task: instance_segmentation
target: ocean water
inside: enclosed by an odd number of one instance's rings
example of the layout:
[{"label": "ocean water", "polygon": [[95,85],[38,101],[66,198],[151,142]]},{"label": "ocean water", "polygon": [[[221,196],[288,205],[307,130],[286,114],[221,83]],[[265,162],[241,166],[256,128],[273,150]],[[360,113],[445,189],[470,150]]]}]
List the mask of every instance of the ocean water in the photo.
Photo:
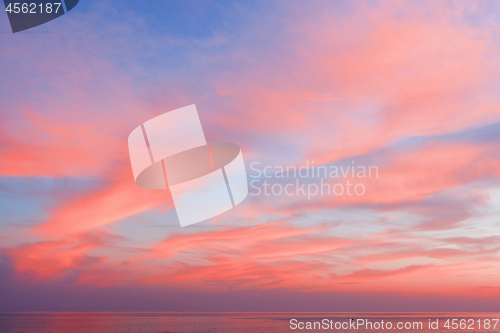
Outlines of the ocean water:
[{"label": "ocean water", "polygon": [[113,332],[142,333],[179,333],[236,332],[240,333],[255,332],[365,332],[433,332],[437,333],[452,332],[500,332],[500,313],[192,313],[164,312],[110,313],[70,312],[9,312],[0,314],[0,333],[74,333],[78,332],[109,333]]}]

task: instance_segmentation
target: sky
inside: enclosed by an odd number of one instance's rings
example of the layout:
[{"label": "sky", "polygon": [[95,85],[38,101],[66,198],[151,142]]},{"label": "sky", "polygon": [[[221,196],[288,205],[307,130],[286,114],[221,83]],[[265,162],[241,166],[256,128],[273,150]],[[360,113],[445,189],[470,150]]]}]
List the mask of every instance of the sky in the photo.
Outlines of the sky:
[{"label": "sky", "polygon": [[[0,14],[0,311],[500,311],[500,4],[495,1],[356,1],[117,1],[81,1],[69,14],[27,31],[12,34],[6,14]],[[134,182],[126,139],[134,128],[157,115],[195,103],[207,140],[235,142],[241,147],[249,179],[257,184],[242,204],[215,218],[181,229],[169,191],[141,189]],[[276,189],[287,184],[320,184],[320,178],[279,177],[279,167],[344,169],[374,166],[376,171],[370,178],[347,173],[342,179],[323,179],[332,186],[350,181],[363,187],[363,195],[264,195],[264,180]]]}]

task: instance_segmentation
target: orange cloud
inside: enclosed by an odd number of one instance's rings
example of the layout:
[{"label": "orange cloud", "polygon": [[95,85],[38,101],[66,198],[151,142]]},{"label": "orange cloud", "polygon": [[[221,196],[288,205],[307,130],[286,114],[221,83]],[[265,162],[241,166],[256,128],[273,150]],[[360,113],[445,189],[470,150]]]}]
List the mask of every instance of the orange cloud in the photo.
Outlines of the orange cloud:
[{"label": "orange cloud", "polygon": [[164,190],[148,190],[142,189],[135,185],[131,174],[121,179],[104,186],[97,191],[75,199],[71,199],[63,203],[55,209],[50,220],[37,227],[34,231],[35,234],[41,234],[50,239],[55,238],[65,237],[98,229],[108,224],[119,220],[165,204],[170,204],[173,209],[170,193]]}]

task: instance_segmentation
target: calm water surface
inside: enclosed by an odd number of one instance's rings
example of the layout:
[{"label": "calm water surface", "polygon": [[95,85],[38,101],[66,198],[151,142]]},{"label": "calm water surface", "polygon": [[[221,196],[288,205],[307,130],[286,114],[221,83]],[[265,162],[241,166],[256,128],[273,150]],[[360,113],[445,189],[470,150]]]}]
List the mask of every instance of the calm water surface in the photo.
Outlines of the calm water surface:
[{"label": "calm water surface", "polygon": [[[84,332],[105,333],[116,332],[153,333],[234,332],[244,333],[251,332],[374,332],[432,332],[436,333],[453,332],[500,332],[500,323],[494,325],[500,317],[500,313],[431,313],[427,314],[423,313],[175,313],[169,312],[145,313],[130,313],[26,312],[21,313],[9,312],[0,314],[0,333],[28,333],[32,332],[41,333],[69,333]],[[438,329],[429,329],[429,318],[432,323],[438,322]],[[397,329],[398,325],[414,326],[408,329]],[[449,318],[450,328],[443,327]],[[295,324],[291,325],[290,319],[296,319]],[[361,323],[369,321],[372,327]],[[361,324],[353,329],[354,322]],[[453,329],[452,323],[457,324],[457,329]],[[422,323],[420,328],[418,323]]]}]

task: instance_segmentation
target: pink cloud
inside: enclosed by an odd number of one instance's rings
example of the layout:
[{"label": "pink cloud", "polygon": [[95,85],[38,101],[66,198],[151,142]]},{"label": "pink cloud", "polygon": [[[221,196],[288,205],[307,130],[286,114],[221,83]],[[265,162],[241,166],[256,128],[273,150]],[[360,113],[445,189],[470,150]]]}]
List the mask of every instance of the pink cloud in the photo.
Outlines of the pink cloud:
[{"label": "pink cloud", "polygon": [[[277,32],[262,28],[252,37],[272,41],[273,49],[233,45],[225,57],[241,61],[241,69],[219,73],[202,72],[213,80],[207,84],[215,93],[203,93],[200,98],[209,140],[230,138],[241,144],[247,157],[283,164],[315,160],[317,164],[330,163],[356,155],[374,153],[379,164],[379,179],[367,179],[365,196],[324,197],[308,202],[304,198],[249,200],[235,210],[233,226],[206,232],[189,230],[171,234],[162,241],[134,251],[88,237],[93,233],[102,233],[105,227],[164,204],[173,209],[168,191],[142,190],[134,184],[126,150],[126,137],[134,127],[153,116],[187,104],[201,93],[179,88],[176,81],[149,82],[137,93],[133,78],[122,73],[109,61],[80,53],[74,43],[64,64],[68,71],[58,70],[58,64],[39,66],[43,61],[29,65],[42,77],[51,76],[49,94],[25,103],[19,88],[28,84],[34,92],[45,82],[12,80],[16,103],[9,100],[8,107],[17,112],[1,113],[0,175],[97,178],[103,182],[100,188],[84,193],[55,194],[48,220],[30,230],[30,235],[42,237],[42,241],[7,249],[17,273],[35,279],[57,279],[74,272],[76,284],[95,286],[157,284],[202,288],[284,288],[297,290],[384,291],[498,294],[497,238],[431,237],[424,232],[453,229],[472,214],[471,210],[486,203],[487,193],[462,214],[450,214],[457,207],[451,204],[423,208],[422,203],[441,193],[484,180],[498,180],[500,167],[496,145],[437,142],[400,150],[383,148],[409,137],[447,134],[500,121],[497,87],[499,70],[495,27],[463,24],[461,12],[441,3],[429,11],[401,3],[382,8],[359,7],[345,19],[331,6],[320,12],[295,4],[289,9],[290,17]],[[358,208],[364,205],[383,211],[408,213],[422,224],[387,227],[377,221],[366,235],[338,235],[335,228],[310,224],[306,217],[340,208]],[[40,55],[24,53],[23,48],[10,48],[10,57],[50,59],[59,50],[45,49]],[[84,48],[92,49],[96,32],[82,41]],[[205,59],[193,52],[193,63]],[[302,211],[304,218],[291,219]]]},{"label": "pink cloud", "polygon": [[101,189],[79,198],[62,201],[61,205],[55,209],[50,220],[37,227],[34,231],[35,234],[40,234],[49,239],[63,237],[74,234],[95,230],[108,224],[159,206],[166,204],[173,206],[169,192],[164,190],[145,190],[135,185],[131,175],[125,175],[123,179],[115,181],[108,185],[104,185]]}]

